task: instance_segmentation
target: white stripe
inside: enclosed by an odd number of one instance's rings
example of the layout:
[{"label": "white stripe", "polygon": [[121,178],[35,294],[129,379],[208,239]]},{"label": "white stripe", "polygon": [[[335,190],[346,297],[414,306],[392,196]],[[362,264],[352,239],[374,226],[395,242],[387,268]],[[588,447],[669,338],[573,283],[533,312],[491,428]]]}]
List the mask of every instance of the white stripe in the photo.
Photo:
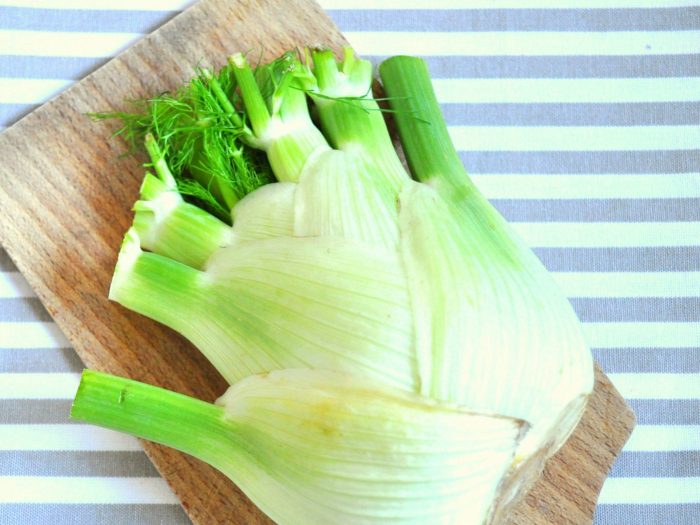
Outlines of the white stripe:
[{"label": "white stripe", "polygon": [[395,55],[399,54],[420,55],[477,56],[512,56],[531,55],[544,56],[577,55],[633,55],[688,54],[700,52],[700,31],[629,31],[585,32],[527,31],[521,32],[350,32],[343,33],[360,55]]},{"label": "white stripe", "polygon": [[82,451],[138,451],[143,449],[135,437],[119,432],[90,425],[74,424],[32,424],[30,425],[0,425],[0,450],[48,450],[57,451],[61,450]]},{"label": "white stripe", "polygon": [[[700,100],[700,77],[683,78],[580,79],[434,79],[433,84],[440,103],[586,103],[683,102]],[[76,81],[69,79],[40,79],[0,78],[0,103],[34,104],[42,102],[66,89]]]},{"label": "white stripe", "polygon": [[100,0],[97,2],[94,0],[0,0],[0,6],[7,6],[33,8],[68,9],[113,10],[156,11],[172,11],[183,10],[197,1],[195,0],[150,0],[146,1],[140,0]]},{"label": "white stripe", "polygon": [[75,82],[74,80],[34,79],[6,78],[0,78],[0,103],[27,104],[39,104],[58,94]]},{"label": "white stripe", "polygon": [[[677,504],[700,503],[700,477],[693,478],[686,477],[684,478],[608,478],[603,487],[597,503],[601,504]],[[668,519],[674,519],[670,515]]]},{"label": "white stripe", "polygon": [[681,297],[700,296],[700,272],[559,272],[550,274],[568,297]]},{"label": "white stripe", "polygon": [[443,103],[613,103],[689,101],[700,101],[700,78],[696,77],[666,78],[618,78],[530,79],[516,78],[434,79],[433,84],[438,100]]},{"label": "white stripe", "polygon": [[582,323],[583,330],[590,347],[595,348],[643,348],[668,347],[691,348],[700,346],[700,323],[677,323],[651,322],[647,323],[635,322],[622,322],[618,323]]},{"label": "white stripe", "polygon": [[81,373],[2,373],[0,377],[0,398],[9,399],[71,399],[75,396],[80,380]]},{"label": "white stripe", "polygon": [[700,425],[638,425],[635,428],[629,440],[624,448],[625,451],[634,452],[688,451],[695,451],[700,450]]},{"label": "white stripe", "polygon": [[[33,291],[22,275],[18,272],[0,272],[0,298],[34,297],[35,295]],[[0,339],[0,347],[4,344]]]},{"label": "white stripe", "polygon": [[610,174],[473,174],[469,176],[486,197],[492,199],[544,199],[551,198],[574,199],[631,198],[685,198],[700,197],[700,173],[662,174],[636,174],[632,175]]},{"label": "white stripe", "polygon": [[0,348],[63,348],[68,347],[71,345],[54,322],[0,322]]},{"label": "white stripe", "polygon": [[517,127],[503,126],[453,126],[449,128],[450,134],[456,148],[462,151],[631,151],[696,149],[700,143],[700,126],[681,126],[521,126]]},{"label": "white stripe", "polygon": [[[176,504],[179,502],[162,478],[59,477],[2,476],[0,480],[0,503],[23,503],[46,504],[52,503],[75,504]],[[608,504],[638,503],[642,501],[647,504],[700,503],[700,493],[697,489],[700,478],[607,478],[599,499],[599,503]]]},{"label": "white stripe", "polygon": [[7,30],[0,30],[0,49],[2,54],[28,56],[42,56],[109,57],[114,56],[127,48],[141,38],[143,34],[122,33],[54,32]]},{"label": "white stripe", "polygon": [[324,9],[520,9],[524,8],[535,9],[607,8],[657,8],[695,6],[697,2],[693,0],[528,0],[526,4],[521,0],[468,0],[432,0],[428,2],[424,0],[383,0],[379,2],[375,0],[318,0]]},{"label": "white stripe", "polygon": [[178,500],[162,478],[143,478],[131,477],[127,478],[107,477],[55,477],[1,476],[0,481],[0,503],[23,503],[46,504],[54,503],[67,504],[177,504]]},{"label": "white stripe", "polygon": [[612,247],[663,246],[692,246],[700,244],[700,222],[672,222],[656,223],[650,222],[628,223],[620,223],[597,222],[593,223],[511,223],[514,228],[522,237],[528,245],[536,247]]},{"label": "white stripe", "polygon": [[625,399],[700,399],[700,374],[645,373],[641,374],[623,373],[611,373],[607,376]]},{"label": "white stripe", "polygon": [[[477,32],[455,33],[420,32],[347,32],[346,36],[359,54],[391,55],[395,54],[434,55],[539,55],[543,56],[560,55],[626,55],[687,54],[700,52],[700,31],[594,32],[534,32]],[[4,54],[46,56],[68,56],[101,57],[113,56],[141,38],[142,34],[126,33],[55,32],[0,30],[0,48]]]},{"label": "white stripe", "polygon": [[[427,5],[425,0],[383,0],[379,3],[375,0],[318,0],[323,9],[346,9],[350,10],[369,9],[491,9],[519,9],[523,8],[522,0],[471,0],[466,5],[464,0],[431,0]],[[144,11],[159,10],[169,11],[182,10],[196,2],[192,0],[150,0],[146,3],[142,0],[84,0],[0,0],[0,6],[10,6],[63,9],[91,9]],[[695,6],[697,1],[691,0],[532,0],[527,3],[528,8],[542,8],[546,9],[573,8],[654,8]]]}]

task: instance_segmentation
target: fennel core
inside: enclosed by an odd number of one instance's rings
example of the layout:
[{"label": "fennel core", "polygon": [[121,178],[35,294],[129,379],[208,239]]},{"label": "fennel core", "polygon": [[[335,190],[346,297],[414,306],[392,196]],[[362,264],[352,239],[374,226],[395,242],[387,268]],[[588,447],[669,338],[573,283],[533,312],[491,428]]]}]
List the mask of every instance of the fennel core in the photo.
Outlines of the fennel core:
[{"label": "fennel core", "polygon": [[[371,88],[373,67],[348,50],[339,62],[329,50],[312,50],[302,59],[290,53],[254,70],[239,53],[216,75],[205,70],[179,92],[152,99],[144,116],[125,115],[121,134],[144,138],[154,174],[146,173],[131,229],[126,233],[112,281],[110,298],[181,333],[198,348],[232,386],[215,406],[110,376],[87,372],[73,408],[74,417],[162,442],[217,466],[279,524],[496,524],[536,478],[547,460],[564,442],[580,418],[593,385],[593,364],[574,311],[539,261],[471,182],[450,139],[423,60],[394,56],[378,68],[412,173],[401,165]],[[319,117],[312,120],[309,102]]]}]

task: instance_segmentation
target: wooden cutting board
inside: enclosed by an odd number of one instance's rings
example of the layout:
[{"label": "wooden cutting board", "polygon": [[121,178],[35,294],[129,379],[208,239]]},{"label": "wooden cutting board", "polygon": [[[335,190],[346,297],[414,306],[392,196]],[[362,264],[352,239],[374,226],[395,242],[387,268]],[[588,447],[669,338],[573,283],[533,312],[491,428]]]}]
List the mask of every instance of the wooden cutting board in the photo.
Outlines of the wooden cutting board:
[{"label": "wooden cutting board", "polygon": [[[33,112],[0,136],[0,241],[88,367],[125,376],[211,401],[224,392],[226,383],[191,345],[176,334],[107,300],[107,293],[120,242],[131,220],[130,208],[137,196],[143,170],[138,159],[118,157],[124,146],[111,138],[108,124],[92,122],[83,114],[115,107],[125,99],[141,97],[174,88],[192,75],[192,66],[204,60],[204,65],[221,66],[231,52],[250,51],[266,60],[300,45],[325,45],[338,49],[347,42],[313,0],[203,0],[55,99]],[[603,480],[634,425],[634,415],[604,375],[598,370],[595,394],[580,426],[561,452],[550,461],[544,476],[508,521],[511,525],[589,524]],[[271,523],[236,487],[214,469],[185,455],[151,443],[144,443],[147,454],[178,496],[195,525]]]}]

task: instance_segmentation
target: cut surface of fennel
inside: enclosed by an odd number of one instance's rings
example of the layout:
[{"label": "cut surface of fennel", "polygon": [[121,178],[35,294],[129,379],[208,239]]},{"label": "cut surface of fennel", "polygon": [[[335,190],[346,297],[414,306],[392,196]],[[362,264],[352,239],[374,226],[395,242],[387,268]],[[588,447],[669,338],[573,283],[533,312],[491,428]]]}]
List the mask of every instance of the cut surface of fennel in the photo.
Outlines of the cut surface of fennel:
[{"label": "cut surface of fennel", "polygon": [[[180,198],[157,148],[151,158],[157,175],[146,176],[132,229],[125,236],[109,297],[180,332],[197,346],[232,385],[254,374],[297,368],[337,371],[469,410],[528,422],[528,430],[516,446],[484,516],[470,523],[496,523],[543,469],[544,461],[560,447],[578,423],[593,385],[593,364],[573,310],[542,265],[469,180],[450,141],[424,66],[404,56],[389,60],[381,71],[414,179],[402,168],[371,90],[371,67],[348,54],[339,65],[330,52],[315,52],[313,71],[298,64],[286,68],[268,100],[240,55],[231,61],[252,126],[250,143],[266,152],[279,182],[260,187],[239,200],[232,208],[233,226],[208,216]],[[321,132],[309,117],[304,89],[317,106]],[[395,523],[414,523],[396,507]],[[297,523],[280,514],[280,524]],[[280,505],[287,488],[280,484]]]}]

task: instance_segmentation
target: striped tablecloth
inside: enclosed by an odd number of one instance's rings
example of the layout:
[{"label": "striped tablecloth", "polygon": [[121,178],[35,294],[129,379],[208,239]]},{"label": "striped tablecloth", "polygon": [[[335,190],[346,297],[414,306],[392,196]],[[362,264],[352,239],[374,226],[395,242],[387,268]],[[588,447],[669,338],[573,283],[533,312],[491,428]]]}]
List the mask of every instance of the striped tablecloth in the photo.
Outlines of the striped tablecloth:
[{"label": "striped tablecloth", "polygon": [[[598,525],[700,524],[700,8],[685,0],[326,0],[321,2],[361,54],[376,59],[399,52],[427,57],[451,132],[474,181],[524,236],[569,296],[582,321],[593,352],[637,414],[639,424],[603,489],[596,519]],[[189,524],[171,492],[147,460],[136,439],[92,427],[68,423],[67,415],[82,364],[4,252],[0,249],[0,523],[8,525],[47,524]],[[184,9],[192,0],[0,0],[0,129],[12,123]]]}]

